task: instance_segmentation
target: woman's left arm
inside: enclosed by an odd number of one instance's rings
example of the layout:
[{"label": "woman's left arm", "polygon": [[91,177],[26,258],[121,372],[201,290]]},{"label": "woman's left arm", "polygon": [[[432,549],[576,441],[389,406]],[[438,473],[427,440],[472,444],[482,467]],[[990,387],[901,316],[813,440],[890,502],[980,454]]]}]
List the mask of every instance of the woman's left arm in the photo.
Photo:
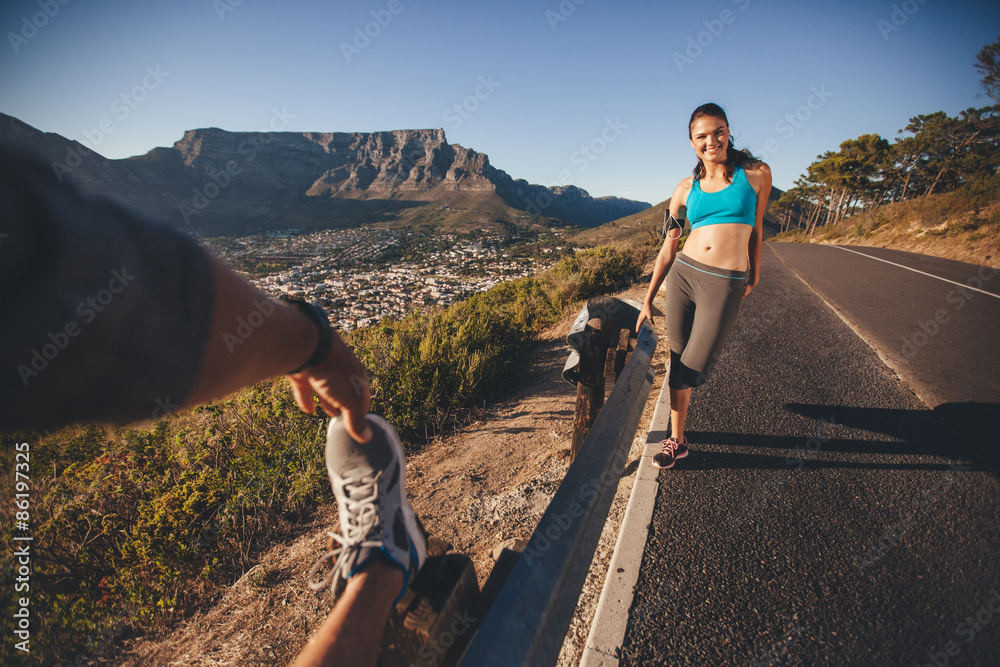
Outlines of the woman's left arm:
[{"label": "woman's left arm", "polygon": [[755,222],[748,245],[749,263],[749,275],[744,290],[744,299],[760,281],[760,264],[763,236],[763,218],[767,208],[772,185],[772,180],[770,168],[766,163],[757,162],[751,170],[747,170],[748,180],[757,193],[757,200]]}]

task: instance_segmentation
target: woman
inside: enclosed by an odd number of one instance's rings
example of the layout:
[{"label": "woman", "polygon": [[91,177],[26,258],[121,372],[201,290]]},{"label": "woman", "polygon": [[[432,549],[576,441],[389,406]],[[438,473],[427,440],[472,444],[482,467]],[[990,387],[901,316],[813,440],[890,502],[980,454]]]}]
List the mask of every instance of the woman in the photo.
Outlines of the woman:
[{"label": "woman", "polygon": [[[671,437],[663,441],[663,450],[653,458],[655,466],[666,469],[688,454],[688,443],[683,432],[692,389],[703,384],[717,361],[738,314],[741,301],[759,283],[763,217],[771,190],[771,174],[768,165],[735,148],[723,108],[711,103],[696,108],[689,121],[689,138],[698,160],[693,176],[681,181],[670,200],[665,240],[656,260],[650,285],[636,327],[647,318],[652,325],[652,301],[666,277],[665,318],[670,347]],[[691,222],[691,230],[682,253],[677,252],[685,215]]]}]

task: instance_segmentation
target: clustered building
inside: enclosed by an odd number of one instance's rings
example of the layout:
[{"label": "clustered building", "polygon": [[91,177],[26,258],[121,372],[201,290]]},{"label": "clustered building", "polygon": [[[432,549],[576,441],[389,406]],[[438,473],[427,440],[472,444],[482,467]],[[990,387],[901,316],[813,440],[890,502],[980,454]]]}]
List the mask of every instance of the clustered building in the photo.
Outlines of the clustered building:
[{"label": "clustered building", "polygon": [[384,260],[402,244],[402,232],[369,228],[302,233],[298,230],[286,230],[237,240],[219,253],[230,258],[248,252],[260,258],[302,258],[301,265],[251,281],[263,290],[276,295],[287,295],[316,302],[327,308],[334,326],[346,331],[373,324],[386,317],[400,318],[424,308],[447,305],[505,281],[533,274],[542,267],[531,258],[514,258],[497,250],[502,237],[485,235],[474,241],[462,240],[450,235],[437,236],[417,261]]}]

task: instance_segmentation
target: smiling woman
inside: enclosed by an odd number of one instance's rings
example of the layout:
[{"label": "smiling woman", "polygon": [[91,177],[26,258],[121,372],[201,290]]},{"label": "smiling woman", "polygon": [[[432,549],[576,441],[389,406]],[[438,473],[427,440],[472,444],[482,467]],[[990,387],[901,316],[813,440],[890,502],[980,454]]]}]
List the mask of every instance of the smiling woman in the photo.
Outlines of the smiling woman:
[{"label": "smiling woman", "polygon": [[[693,176],[681,181],[671,197],[666,238],[656,260],[650,285],[637,325],[647,318],[652,323],[652,302],[661,284],[666,280],[666,300],[665,315],[671,351],[669,384],[671,403],[671,437],[663,441],[663,450],[653,458],[656,467],[667,468],[688,455],[688,443],[683,433],[692,388],[704,384],[718,359],[738,314],[742,299],[758,285],[762,236],[761,229],[771,187],[770,168],[747,152],[736,150],[723,108],[711,103],[696,108],[689,122],[689,140],[698,160]],[[677,252],[685,215],[692,223],[683,253]]]}]

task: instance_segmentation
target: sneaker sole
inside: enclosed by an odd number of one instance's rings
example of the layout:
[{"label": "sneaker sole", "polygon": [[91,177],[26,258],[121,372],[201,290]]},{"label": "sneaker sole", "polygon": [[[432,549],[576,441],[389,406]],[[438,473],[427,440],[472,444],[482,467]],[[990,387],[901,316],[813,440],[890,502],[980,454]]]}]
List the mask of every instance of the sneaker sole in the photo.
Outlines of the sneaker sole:
[{"label": "sneaker sole", "polygon": [[[426,560],[427,546],[426,533],[412,509],[408,501],[406,493],[405,462],[405,453],[398,435],[393,427],[381,417],[370,413],[367,417],[382,429],[396,457],[396,463],[399,467],[399,487],[401,491],[401,507],[403,511],[403,521],[406,526],[410,544],[411,563],[414,555],[417,556],[417,567],[413,570],[415,574]],[[407,586],[412,580],[406,572]],[[422,536],[422,541],[409,536]]]},{"label": "sneaker sole", "polygon": [[662,469],[667,469],[672,468],[676,460],[676,459],[672,460],[669,464],[663,465],[656,461],[655,456],[652,461],[652,465],[657,468]]}]

